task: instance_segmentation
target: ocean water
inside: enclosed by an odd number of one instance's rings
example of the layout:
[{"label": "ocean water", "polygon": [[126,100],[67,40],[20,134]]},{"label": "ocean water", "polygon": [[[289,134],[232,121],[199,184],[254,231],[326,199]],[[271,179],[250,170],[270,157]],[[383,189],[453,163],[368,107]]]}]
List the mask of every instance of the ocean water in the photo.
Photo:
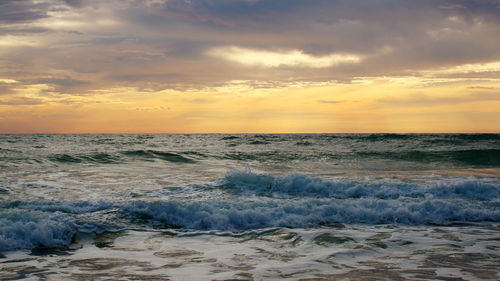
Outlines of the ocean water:
[{"label": "ocean water", "polygon": [[0,135],[0,280],[283,280],[500,280],[500,134],[447,134],[425,135],[403,134],[231,135],[211,134],[207,135]]}]

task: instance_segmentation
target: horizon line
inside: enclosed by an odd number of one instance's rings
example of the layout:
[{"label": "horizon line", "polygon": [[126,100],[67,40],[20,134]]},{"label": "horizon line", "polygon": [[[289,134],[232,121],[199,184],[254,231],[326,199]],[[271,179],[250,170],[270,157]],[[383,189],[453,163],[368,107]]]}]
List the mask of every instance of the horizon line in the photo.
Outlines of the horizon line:
[{"label": "horizon line", "polygon": [[357,134],[362,135],[376,134],[411,135],[423,135],[446,134],[452,135],[465,134],[500,134],[500,130],[499,132],[320,132],[316,133],[306,132],[238,132],[234,133],[202,132],[185,133],[179,132],[141,132],[135,133],[131,132],[115,133],[98,132],[94,133],[90,132],[77,133],[71,132],[66,133],[62,132],[20,132],[18,133],[0,132],[0,135],[257,135],[255,134],[262,135],[324,135],[328,134],[349,135]]}]

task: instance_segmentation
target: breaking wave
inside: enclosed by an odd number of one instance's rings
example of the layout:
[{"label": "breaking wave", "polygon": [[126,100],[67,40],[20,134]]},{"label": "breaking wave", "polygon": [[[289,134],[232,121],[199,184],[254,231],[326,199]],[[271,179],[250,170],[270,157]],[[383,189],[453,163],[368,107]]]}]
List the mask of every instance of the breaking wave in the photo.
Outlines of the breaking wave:
[{"label": "breaking wave", "polygon": [[306,197],[324,197],[341,199],[356,198],[396,199],[402,197],[436,199],[450,199],[457,198],[475,200],[500,200],[500,186],[478,180],[457,180],[451,183],[423,184],[400,183],[384,180],[372,182],[359,182],[343,180],[331,181],[326,181],[322,179],[301,174],[292,174],[281,177],[263,173],[261,174],[244,171],[235,170],[227,173],[222,183],[218,187],[240,192],[251,192],[261,195],[281,195]]},{"label": "breaking wave", "polygon": [[[119,229],[148,229],[152,226],[158,229],[211,230],[245,230],[272,227],[310,227],[340,223],[389,224],[419,225],[426,224],[448,225],[456,222],[467,223],[490,222],[500,222],[500,210],[498,204],[491,205],[459,199],[449,200],[438,199],[404,200],[363,198],[359,199],[322,199],[314,198],[296,199],[254,198],[250,201],[243,198],[234,198],[230,200],[220,199],[209,201],[184,201],[180,200],[160,201],[139,201],[106,203],[78,202],[29,202],[25,204],[18,204],[16,208],[0,210],[0,251],[24,248],[47,247],[58,247],[70,244],[74,236],[79,233],[85,233],[107,229],[117,229],[116,224],[117,219],[128,218],[128,224],[123,224]],[[115,214],[104,221],[101,216],[103,205],[113,209]]]},{"label": "breaking wave", "polygon": [[72,239],[77,232],[77,228],[74,222],[70,217],[55,213],[49,213],[37,211],[21,210],[9,210],[0,212],[0,251],[11,250],[25,248],[48,247],[59,247],[67,245],[71,243]]},{"label": "breaking wave", "polygon": [[180,229],[184,231],[213,230],[220,231],[246,230],[273,227],[311,227],[341,223],[424,225],[428,224],[445,225],[456,223],[475,223],[500,222],[500,185],[475,179],[454,181],[445,183],[429,184],[403,183],[389,181],[360,182],[343,180],[329,181],[300,174],[282,176],[254,173],[247,171],[230,171],[224,178],[199,187],[201,190],[197,199],[172,199],[145,201],[136,200],[106,201],[46,201],[42,200],[24,201],[18,200],[0,201],[0,252],[14,249],[42,247],[60,247],[70,244],[75,234],[122,229]]}]

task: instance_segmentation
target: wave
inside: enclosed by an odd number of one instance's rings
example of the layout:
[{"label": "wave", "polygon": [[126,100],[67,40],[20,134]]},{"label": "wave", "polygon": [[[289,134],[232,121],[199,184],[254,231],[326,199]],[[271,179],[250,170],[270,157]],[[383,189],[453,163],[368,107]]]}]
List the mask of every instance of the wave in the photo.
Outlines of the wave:
[{"label": "wave", "polygon": [[105,144],[115,144],[117,143],[117,139],[113,138],[106,138],[105,137],[101,138],[93,139],[92,142],[93,143],[100,145]]},{"label": "wave", "polygon": [[300,146],[310,146],[314,144],[308,141],[299,141],[295,143],[295,145]]},{"label": "wave", "polygon": [[[287,162],[296,160],[301,161],[316,161],[320,159],[337,163],[349,163],[350,161],[363,159],[375,161],[385,160],[378,165],[381,167],[391,167],[402,162],[412,162],[421,165],[432,168],[442,164],[446,167],[500,167],[500,149],[471,149],[467,150],[452,150],[434,151],[414,150],[392,151],[384,151],[380,152],[376,151],[345,152],[327,151],[309,151],[311,152],[297,150],[283,151],[276,150],[258,151],[228,151],[221,155],[212,156],[217,159],[225,159],[241,161],[275,162],[282,161]],[[305,147],[314,145],[311,143],[297,143],[294,145]]]},{"label": "wave", "polygon": [[419,150],[411,151],[389,152],[358,152],[357,155],[363,158],[378,158],[392,160],[406,161],[427,163],[434,162],[439,162],[463,164],[475,166],[493,166],[495,167],[500,166],[500,149],[472,149],[470,150],[437,151],[417,151]]},{"label": "wave", "polygon": [[66,154],[60,154],[52,155],[48,156],[48,159],[54,162],[63,163],[86,163],[109,164],[115,164],[120,162],[120,158],[114,155],[106,153],[91,153],[89,154],[72,154],[74,155]]},{"label": "wave", "polygon": [[496,141],[500,140],[500,134],[452,134],[450,135],[445,135],[452,139],[459,139],[473,141]]},{"label": "wave", "polygon": [[426,224],[447,225],[459,222],[466,223],[500,222],[500,209],[498,204],[488,204],[457,199],[451,200],[436,199],[402,200],[369,198],[353,199],[335,199],[303,198],[287,199],[242,197],[244,198],[218,199],[202,201],[185,200],[113,202],[70,202],[35,201],[0,209],[0,251],[25,248],[46,247],[60,247],[70,244],[74,236],[81,233],[100,232],[105,230],[116,231],[127,229],[180,229],[184,231],[212,230],[221,231],[235,231],[279,227],[305,228],[342,223],[422,225]]},{"label": "wave", "polygon": [[69,245],[78,230],[76,225],[70,217],[54,213],[49,213],[36,211],[22,210],[7,210],[0,213],[0,251],[3,251],[26,248],[47,247],[59,247]]},{"label": "wave", "polygon": [[184,231],[213,230],[218,231],[235,231],[277,227],[305,228],[342,223],[423,225],[427,224],[448,225],[458,222],[472,223],[500,222],[500,185],[476,179],[447,181],[443,183],[425,184],[394,182],[389,180],[366,182],[342,180],[329,181],[301,174],[278,176],[247,171],[230,171],[225,177],[199,187],[199,195],[194,199],[178,199],[142,201],[124,199],[124,201],[48,201],[40,200],[24,201],[18,200],[0,201],[0,252],[14,249],[44,247],[59,247],[71,244],[73,236],[83,233],[129,229],[180,229]]},{"label": "wave", "polygon": [[462,202],[450,202],[443,200],[421,200],[413,202],[407,202],[395,200],[373,200],[369,199],[351,200],[337,200],[304,199],[289,201],[265,200],[236,202],[232,201],[192,202],[170,201],[144,202],[140,201],[134,202],[125,207],[124,211],[136,217],[152,220],[167,227],[172,227],[197,230],[244,230],[271,227],[309,227],[339,223],[394,224],[437,224],[441,225],[456,222],[469,222],[500,221],[500,211],[484,208],[475,208]]},{"label": "wave", "polygon": [[[17,208],[0,210],[0,251],[24,248],[47,247],[58,247],[68,245],[76,234],[107,230],[140,229],[148,229],[152,226],[158,229],[181,229],[185,231],[211,230],[222,231],[235,231],[279,227],[303,228],[342,223],[387,224],[419,225],[426,224],[446,225],[455,223],[500,222],[500,208],[493,206],[461,200],[426,199],[409,201],[405,200],[387,200],[364,198],[355,200],[306,198],[291,200],[255,198],[251,200],[246,197],[238,200],[184,201],[179,200],[163,201],[151,201],[111,202],[106,203],[114,210],[112,215],[104,221],[99,210],[103,202],[95,203],[96,207],[86,209],[87,213],[79,213],[83,210],[60,212],[57,206],[64,205],[63,210],[80,204],[76,202],[32,202],[25,205],[20,204]],[[125,226],[117,229],[116,221],[128,217],[128,223],[121,223]],[[93,205],[87,201],[84,205]],[[45,208],[36,209],[36,206]]]},{"label": "wave", "polygon": [[303,153],[294,151],[282,151],[271,150],[267,151],[251,152],[233,151],[227,152],[221,155],[214,157],[221,159],[225,159],[243,161],[273,162],[287,162],[295,160],[317,159],[317,155],[307,155]]},{"label": "wave", "polygon": [[[129,150],[113,153],[104,153],[100,152],[84,154],[80,153],[74,154],[60,154],[50,155],[47,157],[50,161],[64,164],[79,163],[104,164],[114,164],[123,163],[130,159],[136,160],[148,161],[161,160],[174,163],[195,163],[196,161],[190,158],[180,155],[182,154],[152,150]],[[204,154],[198,154],[194,152],[187,152],[186,154],[201,156]],[[129,158],[124,158],[124,156]]]},{"label": "wave", "polygon": [[261,145],[270,144],[269,142],[260,140],[254,140],[252,141],[247,144],[256,145]]},{"label": "wave", "polygon": [[0,202],[0,209],[17,209],[34,210],[52,213],[57,212],[57,213],[76,214],[83,214],[97,212],[104,210],[112,209],[116,203],[100,201],[61,201],[57,200],[49,201],[29,201],[13,200],[15,201]]},{"label": "wave", "polygon": [[170,162],[177,163],[195,163],[196,161],[190,158],[185,157],[179,154],[168,152],[159,151],[153,150],[131,150],[122,152],[125,155],[136,158],[144,160],[151,160],[158,159]]},{"label": "wave", "polygon": [[417,135],[407,134],[370,134],[366,135],[356,135],[362,139],[372,141],[377,141],[396,140],[403,140],[410,139],[416,136]]},{"label": "wave", "polygon": [[[227,160],[242,162],[248,161],[264,163],[284,161],[285,166],[293,162],[300,166],[309,164],[306,162],[325,162],[342,168],[367,170],[374,169],[394,170],[468,168],[500,167],[500,134],[345,134],[331,135],[327,134],[295,135],[242,135],[195,135],[189,136],[169,135],[16,135],[0,137],[0,164],[12,166],[56,164],[121,164],[142,161],[162,161],[181,164],[186,163],[195,163],[201,159],[210,160],[210,164],[222,160],[227,164]],[[12,139],[21,141],[14,145],[7,142]]]},{"label": "wave", "polygon": [[220,139],[222,140],[231,140],[240,139],[240,137],[231,135],[229,136],[225,136]]},{"label": "wave", "polygon": [[344,135],[340,135],[340,137],[361,139],[362,140],[375,141],[398,140],[416,140],[420,139],[424,140],[428,139],[437,140],[447,140],[453,143],[457,141],[496,141],[500,140],[500,134],[385,134],[364,134]]},{"label": "wave", "polygon": [[269,196],[284,195],[292,197],[309,197],[347,199],[369,198],[388,199],[396,199],[401,197],[416,198],[439,199],[453,199],[455,198],[485,201],[494,200],[500,200],[500,186],[478,180],[457,180],[451,183],[439,183],[431,185],[392,182],[390,181],[358,182],[345,180],[329,181],[322,180],[322,179],[301,174],[292,174],[281,177],[263,173],[253,173],[248,170],[242,171],[234,170],[227,173],[221,184],[215,187],[246,193],[253,193],[261,196],[264,195]]}]

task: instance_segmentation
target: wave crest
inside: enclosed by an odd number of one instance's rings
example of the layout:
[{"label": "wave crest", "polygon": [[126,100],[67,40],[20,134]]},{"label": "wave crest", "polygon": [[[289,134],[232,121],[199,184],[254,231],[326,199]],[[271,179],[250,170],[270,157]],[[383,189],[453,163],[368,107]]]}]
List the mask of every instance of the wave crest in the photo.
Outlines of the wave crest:
[{"label": "wave crest", "polygon": [[339,223],[352,223],[385,224],[389,223],[404,224],[449,224],[455,222],[467,222],[500,221],[500,211],[486,209],[468,206],[462,202],[448,202],[444,200],[426,200],[415,202],[405,202],[394,200],[373,200],[369,199],[351,200],[307,200],[280,202],[273,200],[261,202],[250,201],[242,202],[217,201],[211,202],[184,202],[178,201],[158,202],[133,202],[124,209],[128,213],[136,217],[152,220],[167,227],[171,227],[201,230],[240,230],[273,227],[306,227]]},{"label": "wave crest", "polygon": [[277,195],[311,197],[322,197],[342,199],[353,198],[363,198],[396,199],[402,197],[416,198],[443,199],[457,198],[475,200],[497,200],[500,196],[500,186],[478,180],[460,180],[450,183],[441,183],[429,185],[393,182],[389,181],[359,182],[343,180],[331,181],[326,181],[319,178],[311,177],[301,174],[292,174],[281,177],[263,173],[264,174],[253,173],[248,170],[244,171],[234,170],[226,174],[222,184],[219,187],[239,192],[254,193],[260,195]]},{"label": "wave crest", "polygon": [[69,217],[58,214],[35,211],[19,210],[8,210],[0,212],[0,251],[28,248],[43,247],[58,247],[65,246],[71,243],[72,239],[77,232],[77,228],[73,220]]}]

